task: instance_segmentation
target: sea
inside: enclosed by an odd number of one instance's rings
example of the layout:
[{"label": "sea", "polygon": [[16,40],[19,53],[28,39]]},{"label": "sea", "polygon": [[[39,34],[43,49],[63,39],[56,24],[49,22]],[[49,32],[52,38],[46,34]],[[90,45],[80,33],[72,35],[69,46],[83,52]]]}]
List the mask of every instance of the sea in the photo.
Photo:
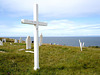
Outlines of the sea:
[{"label": "sea", "polygon": [[[83,43],[84,41],[84,44],[86,47],[91,46],[100,46],[100,37],[43,37],[43,43],[52,44],[62,45],[71,46],[77,46],[75,47],[79,46],[79,40]],[[15,39],[19,40],[20,37],[6,37],[9,38]],[[26,37],[22,37],[22,41],[23,39],[25,42]],[[31,40],[34,41],[34,39],[35,38],[31,37]]]}]

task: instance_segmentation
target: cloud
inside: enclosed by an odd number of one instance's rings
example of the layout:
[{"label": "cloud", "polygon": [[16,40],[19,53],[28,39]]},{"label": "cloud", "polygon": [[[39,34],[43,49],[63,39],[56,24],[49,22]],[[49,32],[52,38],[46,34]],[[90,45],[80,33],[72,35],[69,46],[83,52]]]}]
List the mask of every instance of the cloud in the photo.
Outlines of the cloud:
[{"label": "cloud", "polygon": [[[75,21],[71,21],[64,19],[62,20],[56,20],[48,21],[48,25],[46,26],[39,26],[39,36],[42,32],[43,36],[92,36],[92,35],[96,36],[98,33],[98,37],[100,33],[99,28],[100,30],[100,24],[80,24],[73,22]],[[33,25],[21,24],[15,25],[17,24],[13,25],[14,26],[10,27],[7,25],[0,25],[1,30],[0,31],[0,36],[5,36],[3,35],[8,36],[29,36],[27,35],[31,36],[34,36],[34,27]]]},{"label": "cloud", "polygon": [[100,26],[100,24],[90,24],[92,25],[86,24],[79,24],[72,21],[67,20],[63,19],[65,20],[53,20],[48,22],[49,25],[46,27],[42,27],[40,28],[40,32],[44,33],[46,36],[86,36],[90,34],[92,35],[99,34],[100,34],[99,30]]},{"label": "cloud", "polygon": [[40,16],[45,17],[50,17],[48,18],[53,17],[59,18],[70,17],[78,17],[91,16],[91,14],[94,15],[92,14],[96,15],[94,14],[100,15],[100,0],[58,0],[60,1],[56,0],[35,0],[37,1],[33,0],[5,0],[7,1],[3,0],[0,0],[0,6],[3,10],[7,10],[11,12],[17,12],[19,14],[18,12],[20,12],[21,15],[26,16],[22,14],[31,15],[32,15],[33,9],[33,5],[36,1],[39,5],[39,12]]}]

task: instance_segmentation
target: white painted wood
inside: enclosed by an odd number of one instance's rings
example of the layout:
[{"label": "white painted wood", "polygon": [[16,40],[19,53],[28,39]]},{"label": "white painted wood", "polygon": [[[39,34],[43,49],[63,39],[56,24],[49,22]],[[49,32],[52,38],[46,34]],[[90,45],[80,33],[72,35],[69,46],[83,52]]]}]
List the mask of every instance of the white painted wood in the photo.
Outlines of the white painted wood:
[{"label": "white painted wood", "polygon": [[36,21],[36,25],[34,27],[34,70],[40,69],[39,64],[39,49],[38,36],[38,4],[34,4],[34,21]]},{"label": "white painted wood", "polygon": [[82,52],[82,42],[80,42],[80,47]]},{"label": "white painted wood", "polygon": [[81,41],[79,39],[80,48],[82,52],[82,49],[83,45]]},{"label": "white painted wood", "polygon": [[34,21],[28,20],[21,19],[23,20],[20,21],[24,24],[27,24],[34,25],[34,70],[40,69],[39,64],[39,47],[38,34],[38,26],[47,26],[47,23],[41,22],[38,21],[38,4],[34,4]]},{"label": "white painted wood", "polygon": [[21,19],[21,23],[25,24],[29,24],[33,25],[37,23],[36,22],[31,20],[29,20]]},{"label": "white painted wood", "polygon": [[[36,25],[36,21],[28,20],[23,19],[22,18],[21,23],[26,24]],[[41,26],[47,26],[47,23],[43,22],[38,22],[38,25]]]},{"label": "white painted wood", "polygon": [[35,53],[32,51],[26,51],[24,52]]}]

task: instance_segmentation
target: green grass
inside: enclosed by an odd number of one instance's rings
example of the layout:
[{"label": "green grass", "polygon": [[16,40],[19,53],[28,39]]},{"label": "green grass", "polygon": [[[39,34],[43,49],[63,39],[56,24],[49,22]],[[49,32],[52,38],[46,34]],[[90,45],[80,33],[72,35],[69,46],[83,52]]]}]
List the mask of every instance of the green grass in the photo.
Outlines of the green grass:
[{"label": "green grass", "polygon": [[[79,47],[62,46],[54,45],[43,45],[39,47],[39,53],[40,69],[36,71],[35,72],[33,68],[34,66],[34,54],[30,53],[25,53],[25,51],[19,51],[19,49],[25,49],[25,45],[24,43],[18,44],[20,43],[10,45],[10,43],[8,42],[3,44],[5,45],[4,46],[0,46],[0,51],[4,51],[7,53],[0,53],[0,75],[100,75],[100,48],[98,48],[84,47],[82,52],[81,52]],[[32,49],[34,52],[33,47],[33,43],[31,51]]]}]

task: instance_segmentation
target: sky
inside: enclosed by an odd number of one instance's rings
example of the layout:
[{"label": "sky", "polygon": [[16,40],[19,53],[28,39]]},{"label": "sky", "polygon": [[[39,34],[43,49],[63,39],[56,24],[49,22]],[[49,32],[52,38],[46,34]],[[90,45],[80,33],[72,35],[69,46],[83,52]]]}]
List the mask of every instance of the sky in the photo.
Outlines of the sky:
[{"label": "sky", "polygon": [[24,19],[33,20],[34,14],[33,16],[34,10],[34,3],[37,3],[39,7],[39,18],[38,18],[40,22],[45,22],[49,24],[46,26],[39,26],[39,36],[41,33],[46,37],[60,37],[77,36],[100,36],[100,0],[0,0],[0,37],[25,37],[29,36],[33,37],[34,35],[34,25],[23,24],[21,23],[21,19]]}]

